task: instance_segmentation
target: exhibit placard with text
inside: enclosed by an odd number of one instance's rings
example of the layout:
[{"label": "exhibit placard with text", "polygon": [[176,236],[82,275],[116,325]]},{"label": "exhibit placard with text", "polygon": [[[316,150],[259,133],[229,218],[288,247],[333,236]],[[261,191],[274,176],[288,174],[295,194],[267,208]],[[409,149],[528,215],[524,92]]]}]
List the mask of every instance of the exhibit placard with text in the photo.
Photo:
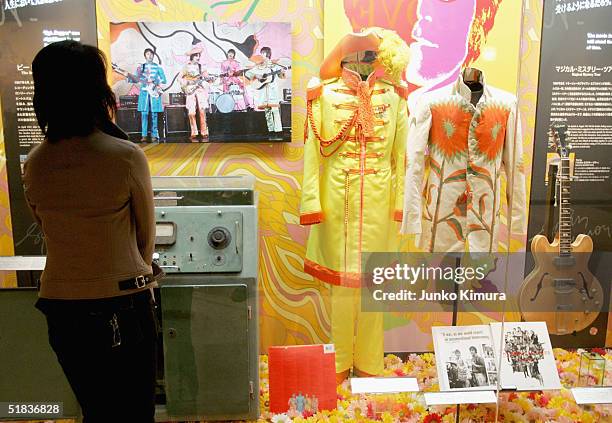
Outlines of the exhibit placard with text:
[{"label": "exhibit placard with text", "polygon": [[[71,39],[93,45],[97,44],[95,5],[93,0],[21,1],[8,0],[0,0],[1,17],[0,22],[0,49],[2,56],[0,63],[0,98],[1,104],[12,222],[14,249],[15,255],[42,255],[46,254],[42,232],[31,216],[24,198],[22,178],[23,166],[28,153],[32,148],[43,141],[44,137],[38,126],[32,102],[34,91],[31,68],[32,61],[38,51],[48,44],[62,40]],[[80,90],[84,87],[66,87],[66,90]],[[77,103],[72,107],[80,107]],[[56,65],[61,68],[62,63]]]},{"label": "exhibit placard with text", "polygon": [[[546,235],[551,244],[561,227],[565,236],[575,242],[566,252],[606,252],[612,250],[612,30],[612,2],[603,2],[558,0],[544,2],[543,22],[537,103],[528,235],[528,245],[537,234]],[[605,345],[608,313],[601,313],[587,328],[569,329],[563,335],[550,326],[553,345],[557,347],[592,347]],[[592,272],[597,281],[608,281],[612,272],[612,262],[599,260],[595,253],[588,265],[576,271],[578,275]],[[562,168],[558,148],[551,146],[558,138],[550,135],[551,128],[553,132],[564,130],[562,140],[568,148],[567,152],[569,169]],[[609,284],[605,284],[603,310],[607,310],[609,303]],[[583,286],[579,276],[580,288],[588,292],[592,291],[590,278],[586,278]],[[588,240],[577,246],[582,234],[591,237],[593,246]],[[525,275],[532,271],[535,263],[527,261]],[[560,244],[552,244],[552,248],[559,251]],[[536,249],[535,242],[531,246],[532,252]],[[548,186],[555,179],[556,186]],[[549,282],[545,279],[541,282],[546,286]]]}]

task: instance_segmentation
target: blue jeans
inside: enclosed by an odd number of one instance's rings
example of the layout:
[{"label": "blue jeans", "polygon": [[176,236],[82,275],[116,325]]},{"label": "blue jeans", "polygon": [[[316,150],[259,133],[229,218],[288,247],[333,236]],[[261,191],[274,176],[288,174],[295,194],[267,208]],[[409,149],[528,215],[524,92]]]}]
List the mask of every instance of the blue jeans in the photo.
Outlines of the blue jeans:
[{"label": "blue jeans", "polygon": [[[151,136],[155,138],[159,138],[158,125],[158,112],[151,112],[152,123],[151,126]],[[142,131],[141,132],[143,137],[146,137],[148,133],[148,128],[149,112],[141,112]]]}]

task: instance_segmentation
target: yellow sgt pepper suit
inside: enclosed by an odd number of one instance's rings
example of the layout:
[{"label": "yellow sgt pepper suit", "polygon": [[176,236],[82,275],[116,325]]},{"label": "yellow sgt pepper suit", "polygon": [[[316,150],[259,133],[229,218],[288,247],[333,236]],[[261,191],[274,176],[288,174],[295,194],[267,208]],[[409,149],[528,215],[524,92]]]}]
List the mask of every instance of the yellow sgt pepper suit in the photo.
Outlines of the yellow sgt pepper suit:
[{"label": "yellow sgt pepper suit", "polygon": [[397,235],[402,217],[407,129],[407,90],[404,85],[391,83],[379,72],[374,72],[364,81],[359,74],[343,67],[340,77],[322,81],[315,79],[308,86],[308,116],[305,128],[304,173],[300,220],[302,225],[312,225],[308,242],[304,267],[306,272],[332,285],[332,339],[336,348],[336,372],[341,373],[353,367],[362,373],[373,374],[381,373],[383,368],[383,330],[381,313],[361,313],[360,291],[361,277],[361,252],[398,251]]}]

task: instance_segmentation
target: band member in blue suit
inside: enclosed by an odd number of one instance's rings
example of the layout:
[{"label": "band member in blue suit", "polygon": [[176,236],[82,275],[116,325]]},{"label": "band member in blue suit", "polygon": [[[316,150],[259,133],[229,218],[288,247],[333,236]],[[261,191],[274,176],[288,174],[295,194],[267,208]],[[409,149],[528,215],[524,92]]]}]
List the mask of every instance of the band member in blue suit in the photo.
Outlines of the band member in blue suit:
[{"label": "band member in blue suit", "polygon": [[136,77],[140,87],[138,103],[138,110],[141,114],[142,130],[142,142],[147,142],[149,114],[151,115],[151,138],[153,142],[159,141],[158,120],[158,113],[163,112],[161,84],[166,84],[166,77],[162,67],[153,61],[154,55],[154,50],[148,48],[143,51],[146,62],[138,66]]}]

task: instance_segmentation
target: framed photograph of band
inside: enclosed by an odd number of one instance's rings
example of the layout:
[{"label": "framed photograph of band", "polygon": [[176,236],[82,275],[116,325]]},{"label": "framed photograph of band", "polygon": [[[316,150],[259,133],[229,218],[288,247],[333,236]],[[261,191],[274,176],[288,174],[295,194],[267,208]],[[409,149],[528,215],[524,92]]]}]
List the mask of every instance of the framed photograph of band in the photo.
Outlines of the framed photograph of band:
[{"label": "framed photograph of band", "polygon": [[113,74],[112,86],[118,101],[117,124],[136,142],[171,143],[250,142],[291,141],[291,24],[283,22],[252,22],[248,23],[196,22],[169,23],[165,22],[129,22],[111,24],[111,43],[110,52]]},{"label": "framed photograph of band", "polygon": [[432,326],[432,333],[434,344],[440,391],[465,390],[486,390],[495,389],[497,382],[497,369],[490,325],[472,325],[470,326]]}]

